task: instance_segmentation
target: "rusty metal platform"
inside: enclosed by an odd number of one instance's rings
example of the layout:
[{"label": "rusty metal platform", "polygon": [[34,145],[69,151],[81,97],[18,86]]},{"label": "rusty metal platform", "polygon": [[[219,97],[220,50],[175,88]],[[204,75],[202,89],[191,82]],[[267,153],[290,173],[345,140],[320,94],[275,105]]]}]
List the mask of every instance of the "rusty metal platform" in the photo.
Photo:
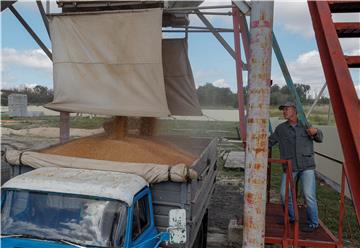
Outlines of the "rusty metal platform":
[{"label": "rusty metal platform", "polygon": [[[339,247],[337,238],[330,232],[324,224],[320,220],[320,227],[315,231],[311,233],[306,233],[301,231],[301,227],[305,227],[306,214],[306,210],[304,206],[299,206],[299,219],[300,221],[299,226],[298,243],[298,247],[308,246],[313,247]],[[285,225],[283,224],[284,220],[284,213],[283,208],[281,204],[273,203],[267,203],[266,216],[265,243],[277,244],[281,244],[286,248],[286,244],[284,244],[284,235]],[[294,245],[294,230],[295,224],[289,224],[288,232],[287,236],[287,245]]]}]

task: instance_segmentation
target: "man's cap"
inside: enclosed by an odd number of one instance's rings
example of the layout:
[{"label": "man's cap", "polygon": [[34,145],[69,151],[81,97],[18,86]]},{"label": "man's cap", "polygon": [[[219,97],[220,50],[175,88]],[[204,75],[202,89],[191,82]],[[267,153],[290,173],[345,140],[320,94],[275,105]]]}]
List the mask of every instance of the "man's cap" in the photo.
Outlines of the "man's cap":
[{"label": "man's cap", "polygon": [[294,107],[296,110],[296,106],[294,102],[289,101],[287,102],[286,103],[279,106],[279,110],[282,110],[286,107]]}]

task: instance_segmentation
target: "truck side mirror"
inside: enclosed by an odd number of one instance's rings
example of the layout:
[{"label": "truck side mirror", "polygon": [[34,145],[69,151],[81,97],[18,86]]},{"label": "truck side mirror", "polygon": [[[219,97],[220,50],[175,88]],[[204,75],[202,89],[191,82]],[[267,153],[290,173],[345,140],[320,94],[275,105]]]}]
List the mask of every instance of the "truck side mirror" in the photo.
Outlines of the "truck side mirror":
[{"label": "truck side mirror", "polygon": [[185,244],[186,240],[186,213],[185,209],[171,209],[169,212],[169,226],[168,230],[169,234],[169,238],[170,244]]}]

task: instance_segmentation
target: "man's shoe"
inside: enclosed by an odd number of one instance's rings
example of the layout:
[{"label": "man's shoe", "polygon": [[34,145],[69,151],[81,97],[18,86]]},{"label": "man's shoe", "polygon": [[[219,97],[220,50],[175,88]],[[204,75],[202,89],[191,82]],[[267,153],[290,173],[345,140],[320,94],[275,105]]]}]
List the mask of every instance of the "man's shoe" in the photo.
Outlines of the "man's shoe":
[{"label": "man's shoe", "polygon": [[311,233],[318,229],[319,225],[309,224],[311,225],[307,225],[307,226],[302,228],[301,230],[302,232]]}]

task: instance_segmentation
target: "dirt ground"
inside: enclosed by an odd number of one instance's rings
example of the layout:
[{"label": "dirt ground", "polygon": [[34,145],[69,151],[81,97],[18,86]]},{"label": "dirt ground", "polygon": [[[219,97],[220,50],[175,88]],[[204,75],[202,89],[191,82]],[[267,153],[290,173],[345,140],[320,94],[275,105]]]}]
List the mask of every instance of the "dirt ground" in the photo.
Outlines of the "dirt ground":
[{"label": "dirt ground", "polygon": [[243,179],[234,177],[226,177],[221,175],[217,177],[217,182],[215,187],[215,191],[211,199],[209,210],[208,244],[208,248],[223,247],[241,247],[241,245],[236,243],[232,243],[228,242],[227,235],[229,220],[234,218],[238,219],[242,215],[243,197],[243,186]]},{"label": "dirt ground", "polygon": [[[221,176],[221,172],[217,179],[215,190],[210,202],[209,211],[208,244],[208,248],[223,247],[241,247],[237,244],[227,242],[227,231],[230,218],[235,218],[242,215],[242,186],[243,180],[238,177]],[[58,138],[56,138],[58,129],[54,129],[42,128],[42,130],[37,129],[24,131],[16,133],[6,130],[2,130],[1,141],[1,150],[4,151],[4,149],[32,150],[44,148],[58,143]],[[10,177],[9,169],[2,160],[1,167],[1,179],[2,183]],[[73,137],[78,137],[90,135],[87,131],[78,130]]]}]

